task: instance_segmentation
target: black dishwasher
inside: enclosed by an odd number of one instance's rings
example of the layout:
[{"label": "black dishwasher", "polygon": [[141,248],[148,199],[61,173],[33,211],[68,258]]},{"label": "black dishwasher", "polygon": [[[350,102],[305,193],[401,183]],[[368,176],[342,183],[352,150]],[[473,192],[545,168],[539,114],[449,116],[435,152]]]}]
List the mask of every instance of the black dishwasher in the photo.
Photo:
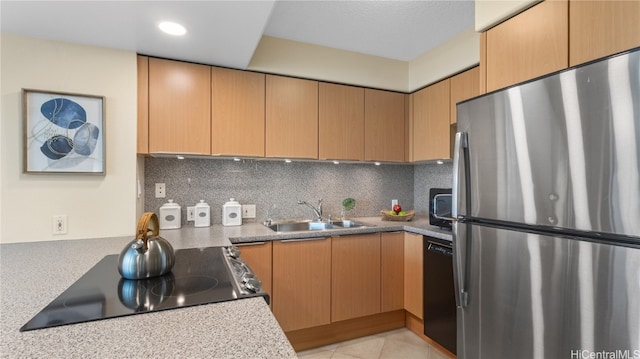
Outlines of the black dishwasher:
[{"label": "black dishwasher", "polygon": [[424,334],[456,355],[456,311],[454,287],[452,245],[450,241],[432,238],[425,236],[423,241],[424,255],[423,273],[424,283],[423,304]]}]

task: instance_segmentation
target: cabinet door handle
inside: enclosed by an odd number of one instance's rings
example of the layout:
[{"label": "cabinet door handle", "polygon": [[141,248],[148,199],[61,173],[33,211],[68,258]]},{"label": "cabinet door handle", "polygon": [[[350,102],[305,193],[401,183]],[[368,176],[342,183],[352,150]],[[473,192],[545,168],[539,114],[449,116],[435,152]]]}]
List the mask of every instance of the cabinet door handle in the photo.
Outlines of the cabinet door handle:
[{"label": "cabinet door handle", "polygon": [[266,244],[266,241],[262,241],[260,242],[253,242],[239,243],[233,244],[236,246],[248,246],[259,245]]},{"label": "cabinet door handle", "polygon": [[323,240],[327,238],[325,237],[308,237],[310,238],[306,238],[284,239],[279,241],[282,242],[297,242],[308,241],[319,240]]}]

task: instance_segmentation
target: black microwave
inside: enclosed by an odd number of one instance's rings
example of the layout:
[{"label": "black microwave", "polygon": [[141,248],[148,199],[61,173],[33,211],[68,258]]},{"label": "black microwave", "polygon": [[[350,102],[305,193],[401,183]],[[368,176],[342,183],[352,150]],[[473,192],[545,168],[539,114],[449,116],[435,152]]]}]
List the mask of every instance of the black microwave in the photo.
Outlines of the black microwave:
[{"label": "black microwave", "polygon": [[452,222],[452,201],[451,188],[431,188],[429,195],[429,220],[430,224],[442,228],[450,229]]}]

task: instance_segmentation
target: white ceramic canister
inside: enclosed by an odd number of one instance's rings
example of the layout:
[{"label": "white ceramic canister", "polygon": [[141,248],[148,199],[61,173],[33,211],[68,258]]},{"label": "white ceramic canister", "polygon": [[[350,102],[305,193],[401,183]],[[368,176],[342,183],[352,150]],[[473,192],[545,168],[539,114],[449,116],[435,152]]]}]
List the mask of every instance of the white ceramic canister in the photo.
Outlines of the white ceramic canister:
[{"label": "white ceramic canister", "polygon": [[181,207],[178,203],[173,203],[173,199],[169,199],[168,202],[162,205],[159,210],[159,229],[177,229],[181,228]]},{"label": "white ceramic canister", "polygon": [[238,202],[233,199],[235,198],[230,198],[230,201],[226,202],[223,206],[222,221],[223,226],[237,226],[242,224],[242,219],[241,206]]},{"label": "white ceramic canister", "polygon": [[208,227],[211,225],[210,218],[210,206],[201,199],[200,202],[195,205],[195,227]]}]

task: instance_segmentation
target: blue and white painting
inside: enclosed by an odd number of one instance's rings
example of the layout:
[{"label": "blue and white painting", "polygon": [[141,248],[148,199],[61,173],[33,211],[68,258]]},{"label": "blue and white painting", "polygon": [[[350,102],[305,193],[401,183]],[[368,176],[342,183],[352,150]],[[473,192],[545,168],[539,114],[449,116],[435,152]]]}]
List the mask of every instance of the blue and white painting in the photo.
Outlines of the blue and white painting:
[{"label": "blue and white painting", "polygon": [[104,97],[41,92],[30,90],[23,90],[23,97],[25,113],[25,172],[92,173],[104,174],[104,126],[103,115]]}]

